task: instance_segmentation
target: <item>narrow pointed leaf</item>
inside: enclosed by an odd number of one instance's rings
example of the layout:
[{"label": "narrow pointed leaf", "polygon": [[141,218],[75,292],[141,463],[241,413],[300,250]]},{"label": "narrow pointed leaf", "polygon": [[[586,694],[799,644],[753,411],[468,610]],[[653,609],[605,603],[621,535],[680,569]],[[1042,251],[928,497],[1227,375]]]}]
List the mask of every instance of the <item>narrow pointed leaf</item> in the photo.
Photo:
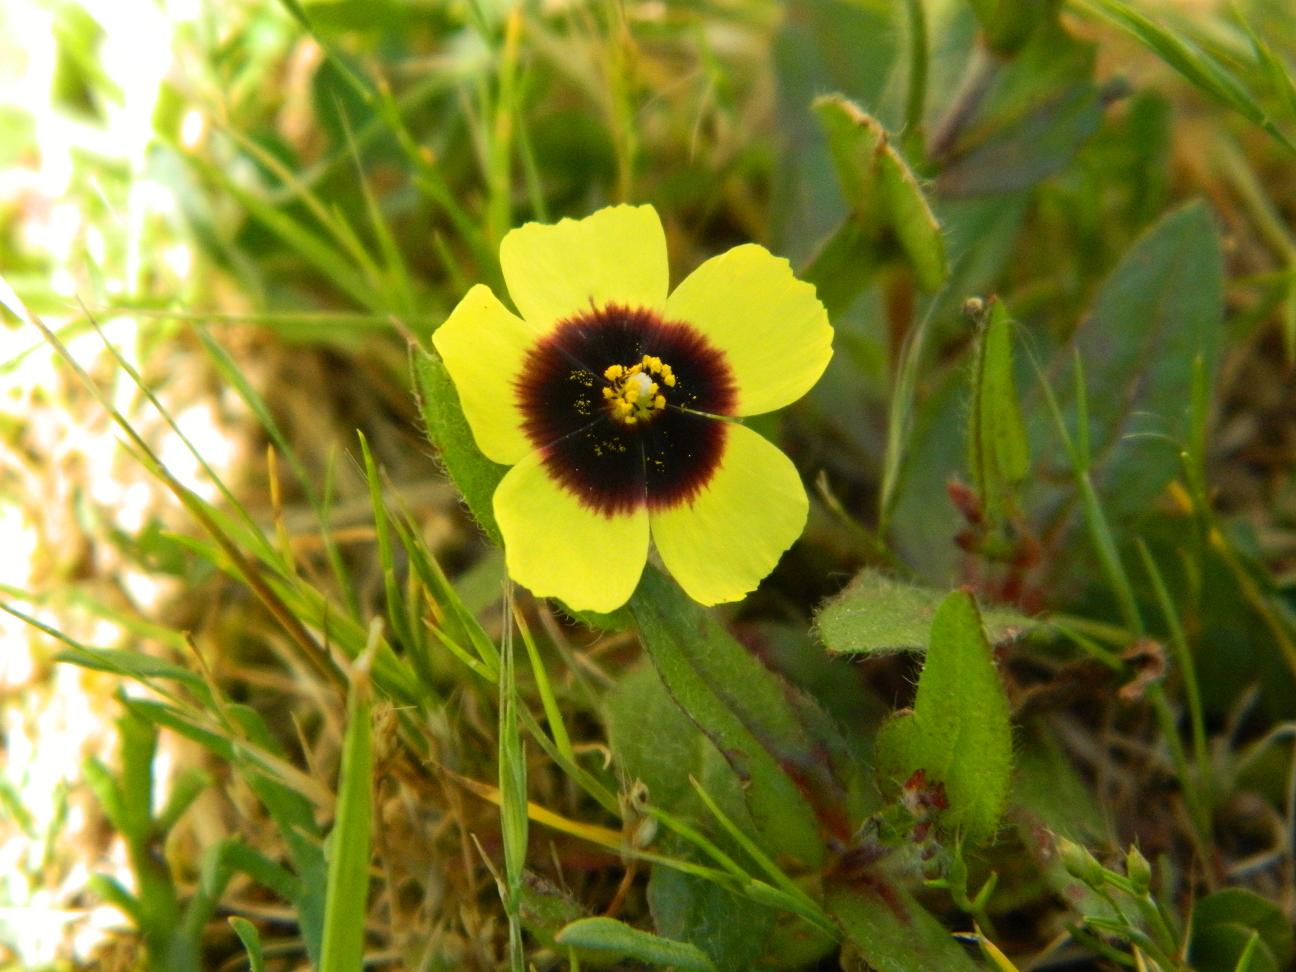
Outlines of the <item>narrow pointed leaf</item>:
[{"label": "narrow pointed leaf", "polygon": [[692,944],[667,939],[632,927],[612,918],[595,917],[579,919],[567,925],[555,937],[559,946],[601,953],[609,958],[638,960],[659,967],[670,967],[691,972],[715,972],[715,967],[705,953]]},{"label": "narrow pointed leaf", "polygon": [[356,670],[348,696],[347,723],[337,789],[338,799],[336,821],[330,837],[321,968],[324,972],[342,972],[359,968],[362,964],[369,878],[370,830],[372,815],[372,759],[369,687],[367,673]]},{"label": "narrow pointed leaf", "polygon": [[1028,446],[1013,375],[1011,336],[1012,322],[1002,302],[993,298],[978,324],[972,374],[973,383],[968,432],[968,464],[974,490],[980,501],[987,526],[992,529],[1001,525],[1017,508],[1017,488],[1026,477],[1029,466]]}]

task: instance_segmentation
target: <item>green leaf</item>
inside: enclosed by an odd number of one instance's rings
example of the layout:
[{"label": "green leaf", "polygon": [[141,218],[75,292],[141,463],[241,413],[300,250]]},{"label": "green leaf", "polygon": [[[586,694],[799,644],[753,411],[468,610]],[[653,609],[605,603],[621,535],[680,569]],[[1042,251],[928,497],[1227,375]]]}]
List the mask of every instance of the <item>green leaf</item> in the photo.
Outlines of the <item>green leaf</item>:
[{"label": "green leaf", "polygon": [[1260,100],[1232,70],[1180,32],[1168,28],[1148,17],[1121,0],[1080,0],[1081,5],[1129,33],[1197,88],[1237,111],[1244,117],[1266,131],[1289,151],[1296,153],[1296,144],[1274,124]]},{"label": "green leaf", "polygon": [[691,972],[716,972],[715,967],[705,953],[694,945],[665,938],[632,927],[614,919],[605,917],[582,918],[569,924],[556,935],[557,945],[603,953],[611,957],[632,959],[658,966],[666,966]]},{"label": "green leaf", "polygon": [[968,462],[973,487],[980,502],[986,528],[993,531],[1015,512],[1017,488],[1029,471],[1028,447],[1013,376],[1011,334],[1012,322],[1002,302],[993,297],[978,321],[972,369],[972,399],[969,411]]},{"label": "green leaf", "polygon": [[521,891],[520,918],[528,933],[536,939],[544,948],[555,949],[555,936],[565,925],[588,915],[587,910],[568,893],[537,874],[526,872]]},{"label": "green leaf", "polygon": [[[268,772],[257,751],[281,758],[283,753],[258,713],[248,706],[225,703],[220,710],[242,738],[233,738],[197,722],[183,710],[148,699],[129,699],[126,704],[130,710],[153,724],[167,727],[209,749],[217,756],[237,768],[270,815],[296,872],[292,900],[308,952],[313,962],[318,963],[322,941],[328,871],[322,848],[322,838],[311,802],[302,794]],[[287,889],[281,880],[273,888],[281,893]],[[262,873],[252,875],[260,880]]]},{"label": "green leaf", "polygon": [[788,854],[813,867],[822,862],[825,851],[821,827],[845,839],[853,829],[841,767],[831,756],[836,747],[807,730],[807,721],[788,699],[798,693],[765,667],[723,629],[711,613],[694,602],[659,571],[650,565],[630,605],[639,625],[641,639],[668,692],[683,711],[709,737],[743,781],[748,808],[770,854]]},{"label": "green leaf", "polygon": [[228,921],[238,936],[248,956],[249,972],[265,972],[265,965],[259,933],[255,925],[246,919],[236,916],[231,916]]},{"label": "green leaf", "polygon": [[985,34],[987,46],[998,54],[1011,55],[1022,46],[1045,17],[1052,17],[1057,4],[1050,0],[969,0]]},{"label": "green leaf", "polygon": [[1031,40],[1007,66],[989,66],[987,92],[966,119],[952,119],[956,124],[935,136],[932,154],[942,167],[936,186],[942,199],[1007,193],[1029,187],[1062,170],[1103,123],[1102,103],[1094,79],[1095,46],[1078,41],[1056,24],[1035,33]]},{"label": "green leaf", "polygon": [[[771,205],[772,240],[775,251],[790,258],[795,265],[803,264],[835,228],[841,200],[833,179],[833,165],[816,119],[806,109],[816,96],[833,91],[847,92],[860,103],[876,107],[885,97],[903,42],[902,3],[860,3],[855,0],[792,0],[784,5],[772,51],[777,87],[777,124],[783,150]],[[899,125],[900,114],[882,116],[889,124]]]},{"label": "green leaf", "polygon": [[816,99],[813,106],[826,133],[840,184],[853,217],[868,235],[880,242],[889,234],[895,239],[914,270],[919,285],[926,291],[936,291],[948,272],[941,230],[910,168],[890,142],[883,125],[842,95],[827,95]]},{"label": "green leaf", "polygon": [[503,542],[493,511],[492,500],[495,490],[507,469],[487,459],[478,448],[463,412],[452,380],[440,359],[431,352],[415,347],[412,351],[413,375],[421,412],[429,438],[438,449],[447,471],[462,494],[469,509],[489,538],[498,545]]},{"label": "green leaf", "polygon": [[320,969],[324,972],[344,972],[362,967],[368,894],[373,774],[369,681],[365,666],[356,665],[348,695],[347,722],[337,788],[338,800],[335,824],[329,838],[327,885]]},{"label": "green leaf", "polygon": [[830,319],[835,319],[848,311],[853,301],[871,283],[879,258],[878,247],[870,234],[857,219],[847,216],[838,228],[819,248],[809,262],[800,272],[801,278],[815,286],[817,295],[827,311]]},{"label": "green leaf", "polygon": [[1260,937],[1259,947],[1251,958],[1250,969],[1254,972],[1272,972],[1288,967],[1293,954],[1293,928],[1278,904],[1243,888],[1228,888],[1205,897],[1198,901],[1192,912],[1192,940],[1190,954],[1194,968],[1213,969],[1233,969],[1238,963],[1252,933],[1257,932]]},{"label": "green leaf", "polygon": [[[499,891],[509,920],[511,968],[521,970],[525,963],[522,941],[520,915],[523,879],[528,840],[527,778],[525,755],[518,726],[517,686],[514,674],[514,647],[513,632],[511,627],[504,632],[498,677],[499,706],[497,754],[500,801],[500,823],[504,860],[504,878],[499,883]],[[512,600],[510,596],[505,603],[511,607]]]},{"label": "green leaf", "polygon": [[[1112,523],[1146,511],[1180,468],[1180,453],[1190,436],[1190,406],[1198,357],[1208,385],[1213,382],[1223,326],[1223,264],[1218,233],[1208,209],[1200,203],[1191,203],[1168,214],[1136,242],[1104,282],[1072,346],[1059,350],[1049,378],[1073,442],[1088,442],[1094,486]],[[1031,426],[1032,447],[1047,471],[1031,480],[1038,493],[1047,495],[1047,481],[1071,479],[1071,464],[1038,400],[1025,410],[1035,418]],[[1087,426],[1080,428],[1081,404],[1076,385],[1076,355],[1082,363],[1087,389]]]},{"label": "green leaf", "polygon": [[651,664],[641,663],[624,674],[604,697],[603,706],[609,744],[628,782],[638,781],[647,786],[652,802],[673,810],[694,794],[687,778],[700,776],[702,771],[702,749],[711,745],[706,737],[671,698]]},{"label": "green leaf", "polygon": [[[843,591],[823,604],[816,615],[815,626],[820,639],[830,652],[842,654],[868,654],[926,650],[933,618],[946,593],[933,588],[905,583],[872,568],[864,568]],[[1011,641],[1039,626],[1038,622],[1009,608],[991,607],[982,612],[988,640],[996,645]]]},{"label": "green leaf", "polygon": [[970,843],[978,843],[993,835],[1009,789],[1012,758],[1009,707],[973,597],[965,591],[955,591],[942,602],[932,623],[930,642],[912,711],[900,714],[882,727],[876,744],[879,776],[901,782],[920,769],[929,780],[943,782],[949,805],[946,820],[953,827],[961,828]]},{"label": "green leaf", "polygon": [[868,967],[883,972],[975,972],[977,967],[945,928],[900,885],[878,868],[873,868],[865,879],[854,881],[839,879],[827,882],[825,906]]},{"label": "green leaf", "polygon": [[655,866],[652,871],[648,887],[648,898],[657,931],[669,938],[693,942],[706,953],[720,972],[747,972],[765,953],[765,946],[775,926],[775,912],[703,878],[664,866]]},{"label": "green leaf", "polygon": [[155,679],[173,680],[181,683],[201,697],[208,697],[207,687],[200,675],[196,673],[153,656],[127,649],[114,649],[73,647],[60,650],[55,657],[56,661],[76,664],[84,668],[106,672],[135,679],[149,685]]}]

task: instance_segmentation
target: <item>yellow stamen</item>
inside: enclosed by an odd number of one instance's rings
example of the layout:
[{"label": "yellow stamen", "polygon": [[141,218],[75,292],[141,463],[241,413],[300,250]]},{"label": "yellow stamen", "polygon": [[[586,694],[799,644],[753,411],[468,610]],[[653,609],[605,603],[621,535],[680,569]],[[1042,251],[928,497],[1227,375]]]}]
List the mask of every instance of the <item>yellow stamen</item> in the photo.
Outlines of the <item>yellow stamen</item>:
[{"label": "yellow stamen", "polygon": [[635,425],[654,416],[665,408],[667,400],[662,388],[676,388],[677,380],[671,367],[657,356],[644,354],[638,362],[629,365],[613,364],[604,369],[603,376],[610,384],[602,389],[602,394],[614,419],[627,425]]}]

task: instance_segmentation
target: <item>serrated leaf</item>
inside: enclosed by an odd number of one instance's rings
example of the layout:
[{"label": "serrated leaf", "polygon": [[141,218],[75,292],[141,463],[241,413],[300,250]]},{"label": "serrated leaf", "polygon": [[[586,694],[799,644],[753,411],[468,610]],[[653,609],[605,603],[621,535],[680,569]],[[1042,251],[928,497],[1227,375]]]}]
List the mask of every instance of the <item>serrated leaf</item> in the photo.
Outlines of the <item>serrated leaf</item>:
[{"label": "serrated leaf", "polygon": [[1008,703],[974,599],[966,591],[956,591],[944,598],[933,619],[929,645],[912,712],[902,714],[885,725],[877,741],[878,774],[900,782],[922,769],[929,780],[943,783],[948,801],[947,824],[962,829],[968,841],[975,844],[993,835],[1009,789],[1012,759],[1012,746]]},{"label": "serrated leaf", "polygon": [[968,464],[974,490],[980,501],[987,527],[992,530],[1003,523],[1016,509],[1017,489],[1029,471],[1028,446],[1013,375],[1011,336],[1012,322],[1002,302],[992,298],[978,324],[972,370],[972,392],[968,432]]},{"label": "serrated leaf", "polygon": [[558,933],[555,940],[559,946],[568,947],[603,953],[611,957],[632,959],[659,966],[672,967],[690,972],[716,972],[715,967],[705,953],[694,945],[665,938],[632,927],[615,919],[605,917],[582,918],[569,924]]},{"label": "serrated leaf", "polygon": [[813,107],[825,131],[839,181],[851,213],[867,235],[881,242],[885,234],[893,235],[914,270],[919,285],[926,291],[935,291],[948,273],[944,243],[938,224],[910,168],[891,144],[882,124],[842,95],[827,95],[816,99]]},{"label": "serrated leaf", "polygon": [[[866,568],[859,573],[843,591],[823,604],[816,615],[815,625],[820,639],[830,652],[842,654],[868,654],[926,650],[933,619],[947,592],[900,581],[872,568]],[[1038,622],[1010,608],[990,606],[982,614],[988,640],[996,645],[1011,641],[1039,626]]]},{"label": "serrated leaf", "polygon": [[503,543],[493,510],[492,501],[495,490],[508,468],[495,463],[485,457],[478,448],[463,412],[452,380],[440,359],[433,353],[417,347],[412,350],[413,375],[421,412],[429,438],[438,449],[447,470],[463,497],[470,511],[489,538],[498,545]]}]

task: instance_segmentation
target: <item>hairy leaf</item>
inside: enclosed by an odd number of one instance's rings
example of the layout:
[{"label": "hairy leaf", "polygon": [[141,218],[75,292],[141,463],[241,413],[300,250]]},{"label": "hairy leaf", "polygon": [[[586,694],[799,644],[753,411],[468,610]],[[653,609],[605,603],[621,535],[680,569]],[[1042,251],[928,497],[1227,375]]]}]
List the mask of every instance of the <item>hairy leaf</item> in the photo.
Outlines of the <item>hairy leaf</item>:
[{"label": "hairy leaf", "polygon": [[494,492],[507,468],[488,460],[477,446],[460,405],[457,392],[444,365],[437,356],[420,348],[414,348],[412,352],[413,375],[421,412],[429,438],[438,449],[448,472],[462,494],[469,509],[487,535],[498,545],[502,542],[492,505]]},{"label": "hairy leaf", "polygon": [[719,624],[712,614],[686,597],[675,584],[650,565],[631,604],[644,645],[674,701],[714,743],[743,782],[748,805],[758,830],[772,853],[787,853],[812,866],[821,862],[825,850],[821,828],[845,838],[852,828],[848,808],[848,789],[840,775],[850,770],[832,757],[840,747],[824,737],[822,723],[806,719],[806,710],[814,707],[808,698],[791,701],[798,693],[760,663]]},{"label": "hairy leaf", "polygon": [[854,881],[835,879],[827,884],[825,906],[866,964],[879,972],[973,972],[977,967],[945,928],[901,886],[879,868]]},{"label": "hairy leaf", "polygon": [[640,930],[608,917],[581,918],[564,927],[556,936],[556,943],[560,946],[575,948],[602,953],[610,957],[633,959],[659,966],[667,966],[692,972],[715,972],[715,967],[703,951],[694,945],[665,938]]},{"label": "hairy leaf", "polygon": [[[933,619],[946,593],[933,588],[905,583],[874,569],[866,568],[856,575],[848,587],[822,605],[816,616],[816,627],[820,638],[830,652],[845,654],[868,654],[926,650]],[[993,607],[982,613],[988,638],[993,645],[1007,642],[1038,626],[1037,622],[1009,608]]]},{"label": "hairy leaf", "polygon": [[1017,487],[1026,477],[1029,467],[1028,447],[1013,375],[1011,335],[1012,322],[1002,302],[993,298],[979,320],[973,361],[971,406],[969,410],[968,463],[973,487],[980,502],[986,526],[993,531],[1015,512]]},{"label": "hairy leaf", "polygon": [[949,805],[947,821],[964,832],[968,840],[975,844],[993,835],[1009,789],[1012,755],[1009,707],[973,597],[965,591],[954,591],[942,602],[933,621],[930,642],[912,711],[903,713],[884,725],[877,742],[879,774],[897,782],[922,769],[929,780],[943,782]]},{"label": "hairy leaf", "polygon": [[947,273],[945,249],[939,226],[913,174],[904,160],[891,144],[883,125],[842,95],[826,95],[815,100],[814,109],[827,135],[839,182],[853,217],[871,237],[881,240],[885,234],[895,238],[914,271],[920,286],[929,291],[937,290]]}]

